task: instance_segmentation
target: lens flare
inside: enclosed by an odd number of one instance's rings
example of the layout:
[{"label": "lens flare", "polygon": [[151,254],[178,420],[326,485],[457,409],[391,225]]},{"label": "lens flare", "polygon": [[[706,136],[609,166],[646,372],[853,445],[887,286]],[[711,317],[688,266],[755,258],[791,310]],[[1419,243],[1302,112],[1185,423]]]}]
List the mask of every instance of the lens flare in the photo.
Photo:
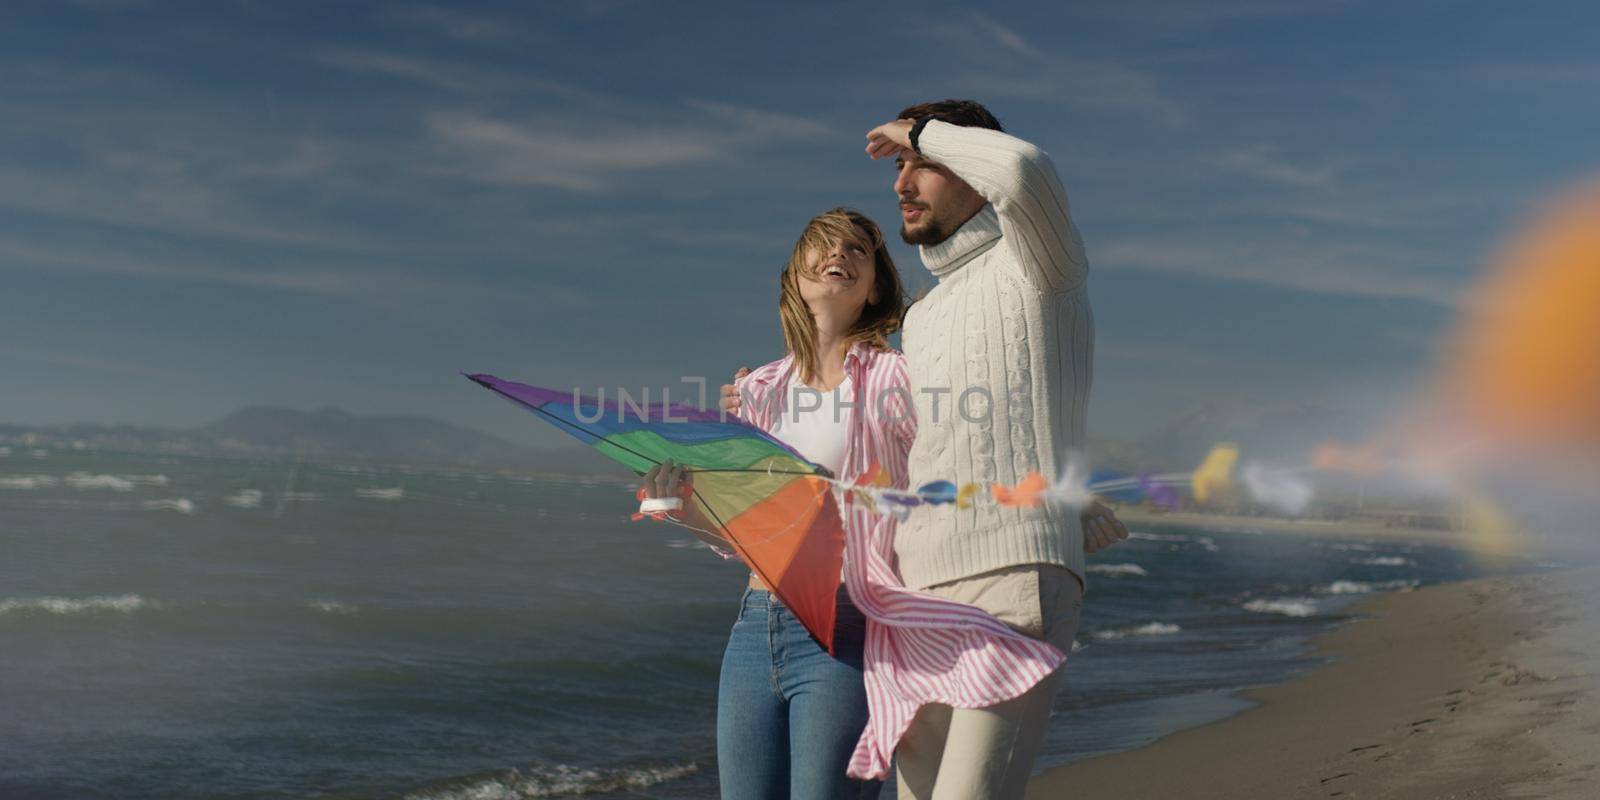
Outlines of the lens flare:
[{"label": "lens flare", "polygon": [[1544,209],[1495,261],[1456,337],[1442,383],[1443,401],[1454,405],[1464,428],[1518,448],[1554,446],[1600,454],[1600,181],[1572,192]]}]

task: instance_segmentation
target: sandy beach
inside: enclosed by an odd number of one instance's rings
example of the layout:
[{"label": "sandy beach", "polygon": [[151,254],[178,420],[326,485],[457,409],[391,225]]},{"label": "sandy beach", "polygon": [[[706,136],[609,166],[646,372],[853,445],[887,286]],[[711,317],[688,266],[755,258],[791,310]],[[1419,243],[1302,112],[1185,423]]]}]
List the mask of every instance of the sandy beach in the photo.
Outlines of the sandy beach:
[{"label": "sandy beach", "polygon": [[1351,609],[1360,617],[1317,639],[1315,653],[1332,661],[1291,682],[1243,693],[1260,706],[1217,723],[1183,731],[1136,750],[1071,763],[1038,776],[1030,787],[1029,798],[1185,798],[1592,798],[1600,795],[1600,697],[1596,667],[1600,661],[1600,567],[1528,575],[1480,579],[1373,597]]}]

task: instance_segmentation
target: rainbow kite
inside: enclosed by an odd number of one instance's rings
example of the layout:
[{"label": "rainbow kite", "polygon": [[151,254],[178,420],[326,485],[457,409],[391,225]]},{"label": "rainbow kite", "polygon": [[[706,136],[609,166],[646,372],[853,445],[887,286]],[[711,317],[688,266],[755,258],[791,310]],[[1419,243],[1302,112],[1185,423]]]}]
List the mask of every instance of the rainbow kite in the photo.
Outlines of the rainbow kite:
[{"label": "rainbow kite", "polygon": [[691,502],[721,529],[716,531],[830,654],[844,542],[844,529],[830,481],[811,463],[775,438],[737,418],[683,404],[607,402],[508,381],[484,374],[469,374],[467,378],[519,404],[640,475],[669,458],[694,472]]}]

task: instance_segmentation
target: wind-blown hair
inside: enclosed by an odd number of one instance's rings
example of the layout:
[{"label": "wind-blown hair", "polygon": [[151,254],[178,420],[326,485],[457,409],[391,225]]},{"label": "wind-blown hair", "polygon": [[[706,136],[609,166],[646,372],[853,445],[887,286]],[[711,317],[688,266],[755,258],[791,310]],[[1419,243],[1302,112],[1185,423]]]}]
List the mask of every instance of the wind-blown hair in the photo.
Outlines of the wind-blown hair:
[{"label": "wind-blown hair", "polygon": [[880,229],[870,218],[855,210],[841,207],[824,212],[811,220],[795,245],[782,275],[779,303],[780,322],[787,350],[795,356],[795,364],[802,382],[812,383],[819,378],[822,354],[817,351],[817,330],[815,321],[801,294],[799,281],[802,271],[808,270],[808,255],[813,251],[826,252],[842,241],[856,241],[873,254],[877,300],[864,306],[859,318],[851,327],[843,346],[847,349],[859,341],[878,349],[889,349],[888,337],[900,329],[905,311],[903,288]]}]

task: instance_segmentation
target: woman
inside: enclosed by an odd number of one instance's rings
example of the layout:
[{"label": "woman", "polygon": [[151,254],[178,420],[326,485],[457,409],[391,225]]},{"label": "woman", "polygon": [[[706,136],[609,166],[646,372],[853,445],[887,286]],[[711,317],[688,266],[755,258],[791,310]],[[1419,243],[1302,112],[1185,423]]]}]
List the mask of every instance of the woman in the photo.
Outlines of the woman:
[{"label": "woman", "polygon": [[[723,658],[718,700],[718,759],[723,798],[825,798],[876,797],[893,751],[919,704],[931,702],[986,705],[1019,696],[1060,665],[1065,655],[975,608],[903,588],[892,570],[894,519],[857,503],[843,506],[848,546],[831,658],[753,574]],[[857,211],[835,209],[813,218],[796,244],[781,278],[780,319],[788,355],[741,378],[739,414],[848,483],[882,467],[893,487],[905,489],[907,459],[915,429],[903,356],[888,347],[888,336],[898,329],[904,310],[903,290],[878,226]],[[644,476],[646,498],[676,498],[690,477],[669,461]],[[682,521],[715,544],[717,529],[690,505]],[[899,654],[917,652],[915,664]]]},{"label": "woman", "polygon": [[[813,640],[800,623],[752,573],[724,655],[718,697],[718,759],[723,798],[876,798],[881,782],[848,778],[845,767],[869,718],[862,668],[866,623],[841,585],[832,657]],[[795,246],[780,279],[779,315],[788,355],[757,370],[741,383],[753,392],[784,392],[778,404],[752,403],[769,411],[763,420],[745,409],[740,414],[837,476],[849,478],[850,425],[879,427],[870,412],[857,418],[839,405],[861,395],[859,384],[903,372],[887,338],[898,329],[905,307],[901,283],[878,227],[862,213],[835,208],[811,220]],[[645,476],[646,497],[676,497],[687,477],[670,461]],[[715,527],[690,510],[682,522],[715,537]],[[913,423],[902,408],[899,436],[909,443]]]}]

